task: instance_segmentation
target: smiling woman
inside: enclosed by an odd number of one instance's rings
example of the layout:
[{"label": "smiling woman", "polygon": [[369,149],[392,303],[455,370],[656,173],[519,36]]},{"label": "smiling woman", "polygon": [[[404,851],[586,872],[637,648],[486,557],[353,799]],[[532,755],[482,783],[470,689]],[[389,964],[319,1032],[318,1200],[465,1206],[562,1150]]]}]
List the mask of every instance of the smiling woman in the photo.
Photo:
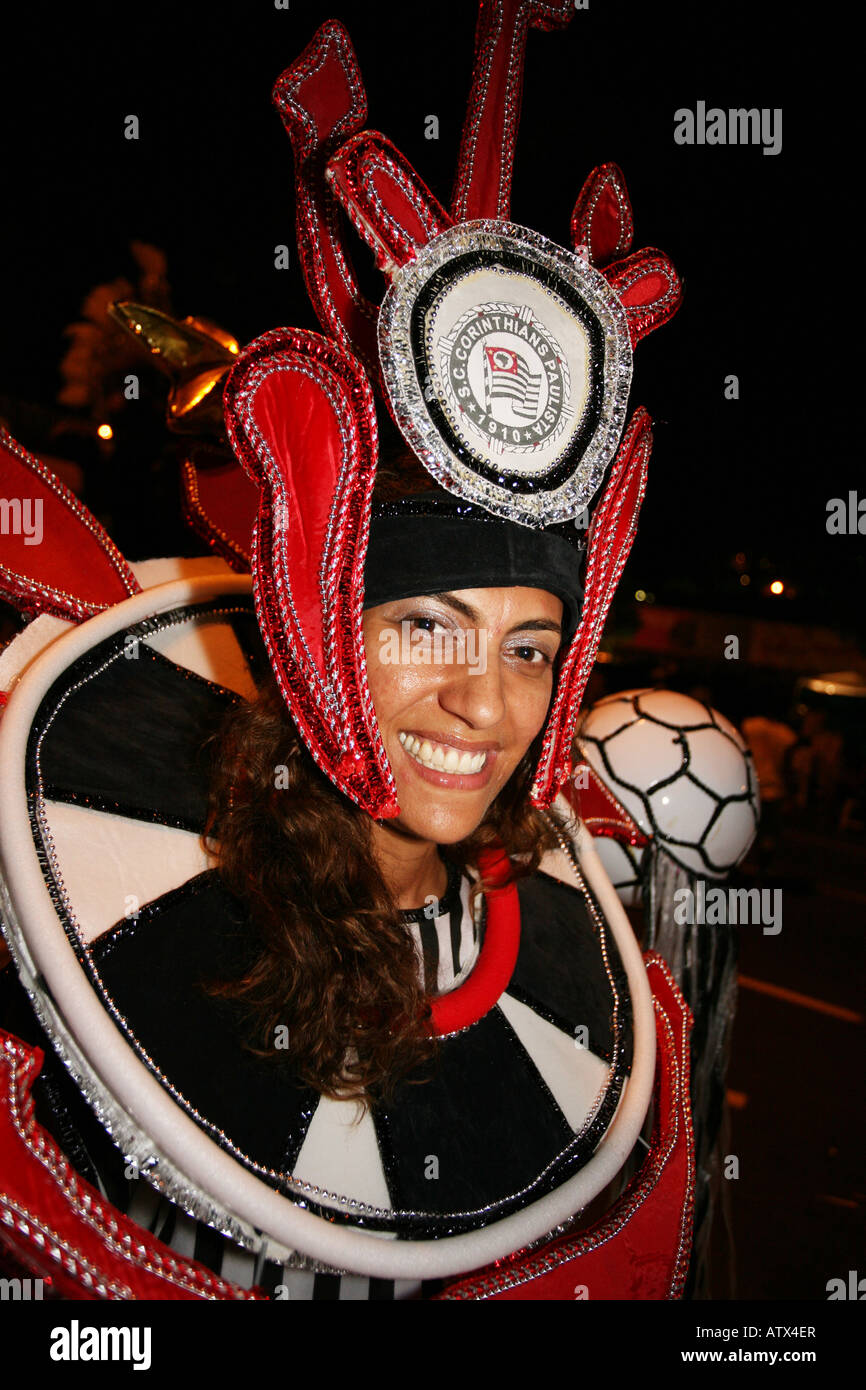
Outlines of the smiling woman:
[{"label": "smiling woman", "polygon": [[[130,1219],[160,1239],[133,1247],[176,1272],[169,1245],[198,1289],[220,1276],[223,1298],[257,1286],[276,1298],[572,1296],[575,1278],[592,1271],[592,1296],[678,1296],[688,1263],[691,1174],[682,1004],[657,961],[647,965],[567,795],[576,716],[643,497],[651,433],[645,411],[625,418],[633,344],[677,309],[679,282],[662,252],[629,253],[632,219],[620,172],[610,164],[590,174],[571,219],[576,254],[506,220],[525,6],[481,6],[473,88],[452,215],[445,212],[393,145],[365,125],[363,89],[348,34],[327,23],[274,91],[297,152],[299,240],[310,294],[329,335],[278,327],[238,352],[224,386],[225,425],[234,456],[192,475],[196,515],[219,552],[250,568],[260,640],[250,629],[249,580],[217,570],[148,591],[101,540],[125,586],[64,637],[14,643],[6,674],[20,680],[3,720],[0,762],[12,814],[0,834],[10,944],[43,1028],[76,1082],[47,1067],[41,1114],[76,1165]],[[390,282],[380,310],[364,299],[342,242],[349,223],[369,240]],[[23,549],[8,568],[13,593],[71,621],[83,606],[21,574]],[[652,1148],[622,1194],[651,1099],[657,1030],[663,1059]],[[59,488],[11,441],[8,466],[31,471],[59,511]],[[546,25],[565,25],[573,8],[564,2],[531,8]],[[97,546],[98,523],[75,512],[77,540]],[[488,181],[490,152],[503,154],[494,187]],[[399,433],[382,449],[386,408]]]}]

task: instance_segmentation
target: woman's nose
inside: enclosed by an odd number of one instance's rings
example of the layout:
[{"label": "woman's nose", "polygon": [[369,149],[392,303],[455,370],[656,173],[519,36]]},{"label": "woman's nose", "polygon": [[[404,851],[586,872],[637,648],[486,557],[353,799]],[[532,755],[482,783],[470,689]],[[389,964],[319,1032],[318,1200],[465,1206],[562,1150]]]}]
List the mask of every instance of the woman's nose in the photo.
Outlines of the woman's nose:
[{"label": "woman's nose", "polygon": [[478,640],[474,651],[468,642],[464,660],[447,669],[439,689],[439,702],[443,709],[458,716],[474,728],[490,728],[502,722],[506,714],[505,673],[493,649],[493,644],[488,642],[486,630],[478,630]]}]

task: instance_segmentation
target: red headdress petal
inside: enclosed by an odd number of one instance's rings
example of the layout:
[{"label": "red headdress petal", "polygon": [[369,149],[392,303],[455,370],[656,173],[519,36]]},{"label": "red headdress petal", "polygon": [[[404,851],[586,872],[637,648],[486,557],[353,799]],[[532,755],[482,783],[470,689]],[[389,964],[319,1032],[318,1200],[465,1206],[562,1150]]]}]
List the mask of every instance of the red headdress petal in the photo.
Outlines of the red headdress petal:
[{"label": "red headdress petal", "polygon": [[563,785],[562,794],[586,826],[593,837],[606,837],[638,847],[645,848],[649,841],[634,819],[592,767],[586,761],[579,761],[574,765],[573,776]]},{"label": "red headdress petal", "polygon": [[327,176],[335,193],[349,214],[358,232],[374,251],[379,268],[388,272],[414,258],[416,249],[452,225],[451,219],[397,148],[385,136],[373,131],[364,131],[347,142],[329,162]]},{"label": "red headdress petal", "polygon": [[140,586],[125,560],[97,520],[78,499],[49,469],[0,427],[0,496],[3,500],[3,560],[0,564],[0,595],[21,611],[44,613],[79,622],[140,592]]},{"label": "red headdress petal", "polygon": [[363,578],[377,447],[376,419],[371,387],[361,364],[321,335],[283,328],[266,334],[247,347],[228,377],[225,396],[227,427],[235,452],[262,492],[255,527],[252,568],[258,617],[278,683],[298,729],[317,762],[340,790],[377,819],[398,814],[392,775],[377,724],[368,686],[362,626]]},{"label": "red headdress petal", "polygon": [[595,511],[589,537],[584,605],[580,624],[561,669],[553,706],[545,728],[543,746],[531,793],[533,804],[540,807],[548,806],[570,773],[571,747],[577,715],[588,677],[595,661],[607,613],[633,542],[639,510],[643,499],[652,440],[651,423],[648,413],[641,406],[634,414],[625,433],[598,506]]},{"label": "red headdress petal", "polygon": [[338,205],[325,179],[325,167],[330,156],[343,142],[363,128],[368,113],[358,62],[349,35],[340,23],[330,20],[317,31],[304,53],[280,76],[272,95],[291,140],[295,157],[297,238],[307,290],[321,325],[346,349],[360,357],[375,380],[379,372],[376,339],[377,308],[362,293],[344,245],[344,228],[340,222]]},{"label": "red headdress petal", "polygon": [[645,248],[606,268],[604,274],[620,299],[626,311],[633,345],[673,317],[682,302],[682,284],[669,258],[662,252],[654,248]]},{"label": "red headdress petal", "polygon": [[632,244],[634,229],[632,209],[623,174],[617,164],[610,162],[599,166],[590,173],[578,197],[571,218],[572,244],[576,247],[583,245],[589,248],[589,257],[593,264],[600,267],[615,259],[625,256]]},{"label": "red headdress petal", "polygon": [[456,180],[451,205],[454,219],[467,221],[486,218],[508,219],[516,137],[520,114],[526,37],[528,27],[549,30],[566,26],[573,16],[573,0],[483,0],[479,7],[470,98],[462,132]]},{"label": "red headdress petal", "polygon": [[192,448],[184,460],[182,470],[182,502],[185,521],[237,572],[249,572],[251,565],[253,531],[259,500],[259,492],[248,475],[225,450],[201,444]]}]

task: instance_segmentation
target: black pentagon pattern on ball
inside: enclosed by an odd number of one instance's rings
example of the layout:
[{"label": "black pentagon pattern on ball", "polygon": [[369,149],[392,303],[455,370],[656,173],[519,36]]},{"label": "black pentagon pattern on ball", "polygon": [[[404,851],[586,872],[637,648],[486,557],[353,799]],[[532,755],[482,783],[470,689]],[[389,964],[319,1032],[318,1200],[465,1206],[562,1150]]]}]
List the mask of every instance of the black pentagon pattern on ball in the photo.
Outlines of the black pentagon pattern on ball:
[{"label": "black pentagon pattern on ball", "polygon": [[[639,799],[655,839],[677,863],[690,872],[694,872],[694,866],[684,862],[673,847],[688,848],[699,855],[706,870],[718,877],[724,876],[733,865],[714,863],[706,848],[707,839],[727,807],[734,804],[746,803],[751,807],[756,828],[757,784],[751,752],[740,744],[716,717],[716,712],[703,702],[691,696],[687,698],[702,709],[704,717],[693,723],[674,723],[645,708],[641,702],[643,698],[660,692],[647,688],[634,692],[608,697],[594,706],[593,711],[620,703],[632,710],[633,718],[625,717],[620,725],[608,734],[596,736],[581,728],[578,736],[581,744],[594,746],[610,786],[623,788]],[[670,730],[675,736],[672,741],[680,745],[683,754],[681,766],[671,775],[659,778],[644,788],[636,785],[613,768],[608,751],[611,742],[642,721]],[[710,729],[729,742],[743,760],[746,769],[747,787],[745,791],[723,795],[711,788],[692,768],[693,756],[687,735]],[[657,792],[681,779],[687,780],[712,801],[714,808],[697,840],[679,838],[664,831],[659,824],[651,799]]]}]

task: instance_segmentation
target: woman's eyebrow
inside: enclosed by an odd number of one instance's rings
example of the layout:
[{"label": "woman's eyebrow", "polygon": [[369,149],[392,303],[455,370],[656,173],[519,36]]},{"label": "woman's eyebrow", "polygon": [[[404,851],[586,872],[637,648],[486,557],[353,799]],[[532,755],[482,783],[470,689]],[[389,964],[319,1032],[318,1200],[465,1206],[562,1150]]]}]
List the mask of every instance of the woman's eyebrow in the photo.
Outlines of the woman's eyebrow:
[{"label": "woman's eyebrow", "polygon": [[[482,616],[472,606],[457,598],[454,594],[448,592],[430,593],[429,597],[436,599],[460,613],[477,624]],[[515,624],[509,631],[509,634],[518,631],[528,630],[553,632],[561,637],[562,633],[562,625],[552,620],[537,618]]]},{"label": "woman's eyebrow", "polygon": [[508,632],[526,630],[550,631],[561,637],[562,633],[562,628],[560,624],[548,619],[534,619],[514,625]]}]

